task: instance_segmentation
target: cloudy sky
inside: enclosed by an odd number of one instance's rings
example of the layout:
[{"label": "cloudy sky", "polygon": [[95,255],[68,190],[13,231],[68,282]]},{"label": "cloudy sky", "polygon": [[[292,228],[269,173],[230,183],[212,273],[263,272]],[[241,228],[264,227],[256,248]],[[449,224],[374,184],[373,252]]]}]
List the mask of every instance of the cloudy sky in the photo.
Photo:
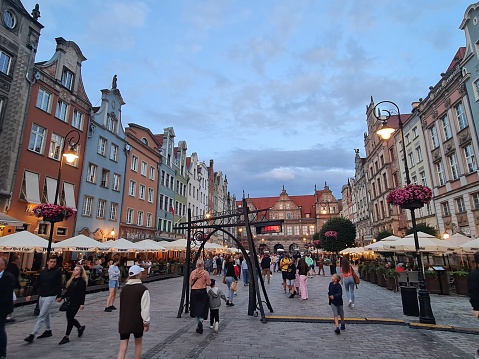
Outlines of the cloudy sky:
[{"label": "cloudy sky", "polygon": [[114,74],[118,75],[118,86],[126,103],[123,107],[123,125],[133,122],[150,128],[153,133],[162,133],[165,127],[174,127],[177,141],[186,140],[189,153],[197,152],[201,161],[215,160],[215,170],[227,175],[230,192],[240,199],[243,192],[251,197],[278,196],[283,184],[290,195],[312,194],[316,184],[320,190],[326,181],[336,197],[341,198],[340,189],[354,173],[354,148],[360,148],[364,157],[363,134],[366,130],[365,109],[372,95],[376,101],[391,100],[399,105],[402,113],[408,113],[412,102],[427,95],[428,87],[437,83],[459,47],[465,45],[465,34],[458,28],[471,1],[457,0],[359,0],[143,0],[21,0],[30,13],[36,2],[40,3],[42,30],[37,61],[49,60],[54,53],[56,36],[76,42],[88,60],[83,63],[82,74],[87,93],[93,105],[99,105],[101,89],[109,88]]}]

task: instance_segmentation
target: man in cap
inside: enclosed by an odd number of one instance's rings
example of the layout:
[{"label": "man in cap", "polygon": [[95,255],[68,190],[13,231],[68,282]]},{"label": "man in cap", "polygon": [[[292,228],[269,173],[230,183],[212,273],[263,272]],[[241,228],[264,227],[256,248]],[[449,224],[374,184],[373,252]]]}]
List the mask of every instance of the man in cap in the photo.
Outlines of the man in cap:
[{"label": "man in cap", "polygon": [[150,296],[147,287],[141,282],[140,277],[145,268],[136,265],[130,266],[128,280],[122,290],[120,296],[120,312],[119,321],[120,347],[117,359],[124,359],[127,351],[130,334],[133,334],[135,341],[135,346],[134,359],[140,359],[142,350],[142,339],[143,333],[148,331],[150,323]]}]

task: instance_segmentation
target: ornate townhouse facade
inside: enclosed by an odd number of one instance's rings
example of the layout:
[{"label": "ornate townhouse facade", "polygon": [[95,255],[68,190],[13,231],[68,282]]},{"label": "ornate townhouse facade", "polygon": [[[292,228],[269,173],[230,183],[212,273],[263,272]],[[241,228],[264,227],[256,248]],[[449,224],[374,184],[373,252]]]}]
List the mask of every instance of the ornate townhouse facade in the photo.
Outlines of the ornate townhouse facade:
[{"label": "ornate townhouse facade", "polygon": [[[178,146],[174,148],[175,160],[175,171],[176,175],[175,196],[174,219],[175,225],[181,222],[184,222],[187,218],[187,200],[188,176],[187,161],[186,163],[187,155],[187,145],[186,141],[179,141]],[[199,196],[199,192],[195,191],[192,195]],[[185,234],[186,232],[185,230],[181,230],[180,233]]]},{"label": "ornate townhouse facade", "polygon": [[366,177],[366,158],[360,158],[359,149],[355,149],[355,174],[354,181],[352,181],[352,194],[351,198],[352,202],[354,216],[352,221],[356,228],[357,236],[355,241],[358,246],[363,246],[371,243],[373,238],[372,225],[372,214],[370,210],[370,203],[369,194]]}]

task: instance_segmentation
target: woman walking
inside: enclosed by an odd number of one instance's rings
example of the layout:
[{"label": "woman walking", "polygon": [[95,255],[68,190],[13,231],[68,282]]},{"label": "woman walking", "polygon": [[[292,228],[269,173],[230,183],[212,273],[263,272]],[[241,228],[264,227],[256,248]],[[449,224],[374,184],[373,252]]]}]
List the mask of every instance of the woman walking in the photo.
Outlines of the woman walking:
[{"label": "woman walking", "polygon": [[237,282],[238,280],[237,276],[235,272],[235,264],[234,259],[232,255],[228,255],[225,260],[225,264],[223,282],[228,285],[227,286],[229,290],[228,299],[226,303],[226,306],[234,306],[233,301],[234,296],[235,292],[231,289],[231,285],[233,282]]},{"label": "woman walking", "polygon": [[59,343],[60,346],[69,342],[69,337],[74,326],[78,329],[78,337],[82,336],[86,326],[81,326],[79,322],[75,318],[75,317],[79,310],[83,310],[84,308],[85,297],[88,278],[82,265],[76,265],[71,276],[66,285],[67,290],[61,298],[69,300],[69,305],[66,311],[67,327],[65,335]]},{"label": "woman walking", "polygon": [[348,259],[347,258],[343,258],[341,262],[341,266],[340,270],[342,278],[348,299],[348,305],[350,308],[354,308],[354,299],[355,301],[354,292],[354,286],[355,286],[353,274],[353,269]]},{"label": "woman walking", "polygon": [[108,270],[109,278],[109,295],[107,299],[106,304],[105,312],[110,312],[117,309],[113,306],[115,299],[119,286],[120,270],[118,266],[119,262],[119,258],[115,258],[110,266]]},{"label": "woman walking", "polygon": [[299,260],[298,264],[299,284],[299,291],[301,296],[301,300],[307,300],[308,298],[308,291],[307,282],[309,267],[305,260],[304,256],[300,259]]},{"label": "woman walking", "polygon": [[209,301],[209,297],[206,290],[206,287],[211,285],[211,282],[209,274],[204,268],[204,263],[203,259],[199,258],[196,263],[196,269],[191,272],[190,279],[191,292],[190,305],[190,316],[195,318],[195,322],[197,326],[196,331],[199,335],[203,333],[203,320],[208,319]]}]

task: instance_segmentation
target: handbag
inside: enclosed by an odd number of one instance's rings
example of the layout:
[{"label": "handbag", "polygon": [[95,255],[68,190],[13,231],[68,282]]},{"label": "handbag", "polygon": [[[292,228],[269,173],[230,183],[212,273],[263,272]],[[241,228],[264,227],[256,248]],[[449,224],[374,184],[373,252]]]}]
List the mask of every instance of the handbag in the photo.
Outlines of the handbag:
[{"label": "handbag", "polygon": [[235,281],[231,283],[230,288],[232,291],[236,292],[237,290],[238,283]]},{"label": "handbag", "polygon": [[352,274],[354,281],[354,282],[357,286],[360,282],[360,280],[358,276],[355,272],[353,269]]},{"label": "handbag", "polygon": [[68,310],[70,306],[70,304],[69,300],[65,299],[64,300],[59,308],[59,311],[64,312]]}]

